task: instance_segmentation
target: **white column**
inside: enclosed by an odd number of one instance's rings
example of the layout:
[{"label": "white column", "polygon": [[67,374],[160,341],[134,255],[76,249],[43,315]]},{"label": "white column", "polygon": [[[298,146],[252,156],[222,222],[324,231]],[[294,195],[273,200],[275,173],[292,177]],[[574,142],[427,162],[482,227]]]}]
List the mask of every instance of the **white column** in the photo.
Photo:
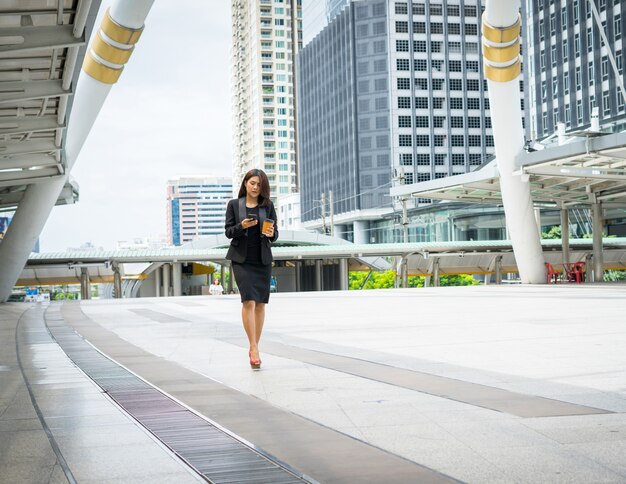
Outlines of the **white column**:
[{"label": "white column", "polygon": [[365,220],[355,220],[353,223],[353,239],[355,244],[369,244],[369,221]]},{"label": "white column", "polygon": [[[118,0],[111,8],[109,14],[105,16],[100,29],[104,35],[94,34],[94,41],[88,50],[73,100],[72,114],[68,124],[65,147],[66,173],[47,182],[29,185],[8,229],[0,248],[0,302],[5,301],[11,293],[12,289],[27,261],[31,251],[51,212],[99,112],[112,86],[118,79],[141,33],[142,26],[154,0]],[[83,36],[83,27],[74,32],[75,37]]]},{"label": "white column", "polygon": [[594,282],[603,282],[603,244],[602,239],[604,222],[603,224],[603,212],[601,203],[596,202],[592,204],[593,242],[593,268]]},{"label": "white column", "polygon": [[322,291],[323,289],[323,269],[322,260],[315,260],[315,290],[318,291]]},{"label": "white column", "polygon": [[545,268],[539,233],[537,229],[528,179],[520,173],[515,160],[517,155],[522,152],[524,143],[519,88],[519,79],[521,62],[519,56],[519,0],[487,0],[483,20],[483,52],[486,76],[488,80],[490,104],[495,146],[495,151],[500,177],[501,190],[507,225],[521,279],[525,283],[545,283]]},{"label": "white column", "polygon": [[170,295],[170,264],[165,263],[167,264],[163,264],[162,269],[163,275],[162,273],[163,287],[163,296],[165,297],[169,297]]},{"label": "white column", "polygon": [[161,267],[159,267],[154,271],[155,279],[155,296],[160,298],[161,294]]},{"label": "white column", "polygon": [[341,258],[343,259],[339,259],[339,268],[340,286],[340,290],[349,290],[349,269],[348,264],[349,260],[345,258]]},{"label": "white column", "polygon": [[172,276],[173,296],[182,296],[182,263],[174,263],[172,266],[173,271],[172,272]]},{"label": "white column", "polygon": [[569,251],[569,213],[567,207],[562,207],[560,211],[561,224],[561,228],[562,252],[562,260],[564,264],[569,263],[570,256]]}]

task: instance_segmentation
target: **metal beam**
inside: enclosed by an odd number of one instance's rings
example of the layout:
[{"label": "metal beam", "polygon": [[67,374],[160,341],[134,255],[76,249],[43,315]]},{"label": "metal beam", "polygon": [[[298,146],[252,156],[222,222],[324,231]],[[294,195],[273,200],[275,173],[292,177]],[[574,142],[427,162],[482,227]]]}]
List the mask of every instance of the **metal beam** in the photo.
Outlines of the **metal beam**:
[{"label": "metal beam", "polygon": [[62,80],[49,80],[45,81],[11,82],[2,83],[2,90],[0,94],[0,104],[7,103],[12,103],[40,99],[50,97],[56,97],[73,94],[71,89],[66,90],[62,89]]},{"label": "metal beam", "polygon": [[[12,55],[16,53],[27,52],[44,49],[49,49],[64,48],[74,46],[80,46],[85,44],[84,38],[76,38],[73,34],[73,25],[59,25],[55,26],[44,26],[9,28],[0,28],[0,36],[5,39],[3,45],[0,45],[0,58],[2,58],[4,53],[9,53]],[[11,43],[9,39],[14,40]]]},{"label": "metal beam", "polygon": [[[623,174],[613,173],[615,174],[606,173],[607,169],[602,169],[597,168],[591,169],[584,169],[568,166],[562,167],[544,167],[540,169],[530,168],[524,168],[524,172],[532,175],[557,176],[575,178],[594,178],[626,180],[626,172],[620,170]],[[592,173],[595,171],[601,171],[604,173]]]},{"label": "metal beam", "polygon": [[48,116],[34,117],[36,116],[18,117],[4,121],[0,121],[0,135],[11,135],[45,131],[66,128],[65,124],[59,124],[57,121],[57,116],[52,116]]},{"label": "metal beam", "polygon": [[59,167],[52,168],[51,167],[33,170],[19,170],[3,172],[0,172],[0,187],[26,183],[31,184],[44,181],[48,181],[52,178],[56,178],[57,176],[61,176]]},{"label": "metal beam", "polygon": [[62,149],[54,144],[54,139],[49,140],[33,141],[15,142],[2,143],[0,140],[0,168],[2,165],[2,158],[9,156],[16,156],[39,153],[51,153]]}]

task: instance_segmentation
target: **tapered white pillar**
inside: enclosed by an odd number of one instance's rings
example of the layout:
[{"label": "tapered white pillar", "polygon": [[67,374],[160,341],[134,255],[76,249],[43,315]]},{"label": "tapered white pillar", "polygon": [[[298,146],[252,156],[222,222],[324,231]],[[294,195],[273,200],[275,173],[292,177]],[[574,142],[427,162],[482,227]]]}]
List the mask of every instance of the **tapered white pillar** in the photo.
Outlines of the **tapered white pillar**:
[{"label": "tapered white pillar", "polygon": [[[71,170],[101,108],[113,84],[117,81],[141,34],[144,21],[152,5],[155,0],[118,0],[107,13],[99,29],[93,36],[93,41],[86,55],[74,98],[72,111],[68,125],[65,147],[66,173],[50,181],[28,185],[26,190],[0,247],[0,302],[6,301],[26,263],[34,245],[42,230],[68,178]],[[77,37],[83,36],[83,28],[73,33]]]},{"label": "tapered white pillar", "polygon": [[170,264],[165,263],[167,264],[163,264],[162,268],[163,292],[163,296],[165,297],[169,297],[170,295],[170,271],[171,273]]},{"label": "tapered white pillar", "polygon": [[182,263],[174,263],[172,266],[172,278],[173,296],[182,296]]},{"label": "tapered white pillar", "polygon": [[500,177],[501,190],[507,225],[522,283],[545,283],[545,268],[539,233],[534,214],[529,182],[519,171],[515,157],[522,152],[524,143],[519,87],[519,77],[521,72],[520,47],[520,29],[519,0],[487,0],[483,20],[483,57],[485,74],[488,80],[490,106],[494,137],[495,151]]},{"label": "tapered white pillar", "polygon": [[601,203],[596,202],[592,204],[592,215],[593,231],[592,235],[593,239],[593,278],[594,282],[602,282],[603,280],[604,269],[603,260],[603,243],[602,239],[604,222],[603,221],[603,212]]},{"label": "tapered white pillar", "polygon": [[155,296],[160,298],[162,290],[161,285],[161,267],[159,267],[154,271],[155,279]]},{"label": "tapered white pillar", "polygon": [[567,208],[563,207],[560,211],[561,225],[562,254],[562,262],[565,264],[569,263],[570,256],[569,243],[569,213]]}]

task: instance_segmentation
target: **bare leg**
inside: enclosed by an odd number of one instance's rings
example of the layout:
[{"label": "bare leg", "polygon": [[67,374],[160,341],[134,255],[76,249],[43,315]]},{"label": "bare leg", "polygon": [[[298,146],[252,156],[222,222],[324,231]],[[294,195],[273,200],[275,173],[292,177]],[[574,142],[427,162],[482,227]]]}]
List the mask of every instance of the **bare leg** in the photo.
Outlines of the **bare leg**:
[{"label": "bare leg", "polygon": [[256,338],[255,319],[255,301],[244,301],[242,305],[242,320],[245,331],[249,341],[251,359],[258,359],[258,346]]},{"label": "bare leg", "polygon": [[255,310],[255,318],[256,342],[258,346],[260,339],[263,328],[265,316],[265,303],[256,303]]}]

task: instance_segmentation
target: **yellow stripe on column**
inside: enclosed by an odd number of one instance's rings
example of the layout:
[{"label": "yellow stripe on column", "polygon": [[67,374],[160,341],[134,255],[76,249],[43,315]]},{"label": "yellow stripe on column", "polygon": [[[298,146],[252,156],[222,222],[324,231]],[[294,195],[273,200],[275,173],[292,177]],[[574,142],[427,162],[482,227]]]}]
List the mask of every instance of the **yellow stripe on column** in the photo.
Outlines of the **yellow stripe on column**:
[{"label": "yellow stripe on column", "polygon": [[100,58],[111,63],[121,65],[125,64],[129,59],[134,49],[134,46],[129,49],[124,49],[111,45],[101,36],[100,32],[98,32],[93,43],[92,42],[91,48]]},{"label": "yellow stripe on column", "polygon": [[117,82],[123,70],[123,67],[117,69],[104,65],[92,57],[91,53],[85,56],[82,68],[85,73],[97,80],[106,84],[113,84]]},{"label": "yellow stripe on column", "polygon": [[489,61],[500,63],[505,63],[513,60],[519,57],[520,53],[520,47],[519,36],[513,44],[505,46],[495,46],[482,43],[483,57]]},{"label": "yellow stripe on column", "polygon": [[139,29],[133,29],[120,25],[113,20],[110,15],[110,9],[108,9],[102,21],[100,28],[108,37],[117,42],[123,44],[136,44],[142,34],[143,28]]},{"label": "yellow stripe on column", "polygon": [[490,80],[496,82],[509,82],[514,80],[518,78],[521,73],[521,63],[519,57],[518,57],[517,61],[509,66],[501,67],[495,67],[485,63],[484,68],[485,76]]},{"label": "yellow stripe on column", "polygon": [[483,37],[493,43],[509,43],[520,36],[521,17],[518,13],[518,19],[513,25],[506,27],[494,27],[488,24],[485,19],[485,15],[483,12],[482,23],[482,31]]}]

